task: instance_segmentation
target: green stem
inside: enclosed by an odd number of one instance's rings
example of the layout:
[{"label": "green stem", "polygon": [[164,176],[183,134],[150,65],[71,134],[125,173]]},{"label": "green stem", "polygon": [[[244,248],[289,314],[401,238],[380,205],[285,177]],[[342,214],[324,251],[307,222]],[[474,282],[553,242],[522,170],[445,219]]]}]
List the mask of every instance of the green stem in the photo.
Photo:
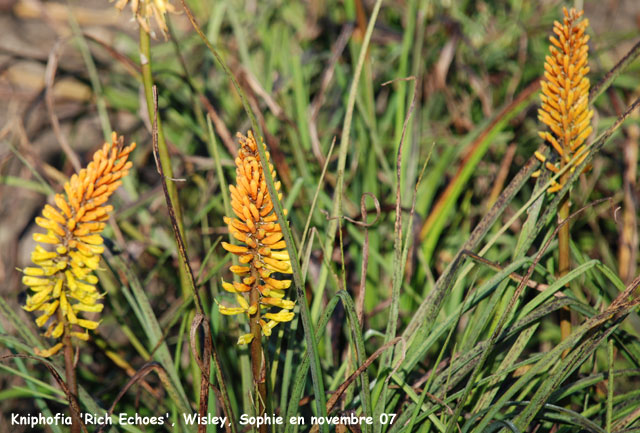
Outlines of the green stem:
[{"label": "green stem", "polygon": [[[184,227],[182,213],[178,198],[178,194],[176,186],[173,180],[173,173],[170,157],[166,143],[160,116],[158,114],[157,119],[158,151],[159,157],[166,181],[170,202],[168,205],[174,209],[180,236],[185,239]],[[154,117],[153,80],[151,68],[150,39],[148,33],[140,26],[139,33],[139,45],[142,76],[146,103],[150,122],[153,122]],[[187,268],[183,256],[179,254],[181,265],[179,269],[181,285],[184,299],[188,298],[190,291],[190,285]],[[181,247],[177,245],[178,250]]]}]

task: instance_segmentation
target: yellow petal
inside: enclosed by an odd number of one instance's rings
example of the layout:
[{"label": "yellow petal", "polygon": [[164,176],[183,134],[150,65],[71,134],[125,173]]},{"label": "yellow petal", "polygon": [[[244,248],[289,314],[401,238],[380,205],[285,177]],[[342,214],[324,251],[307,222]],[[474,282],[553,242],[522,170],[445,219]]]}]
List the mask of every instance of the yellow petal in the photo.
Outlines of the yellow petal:
[{"label": "yellow petal", "polygon": [[271,319],[268,323],[261,319],[260,323],[262,330],[263,334],[266,336],[270,336],[272,333],[273,328],[279,323]]},{"label": "yellow petal", "polygon": [[89,305],[81,303],[77,303],[72,306],[73,311],[79,312],[77,311],[90,312],[102,312],[104,307],[104,304],[99,304]]},{"label": "yellow petal", "polygon": [[235,285],[222,281],[222,285],[223,289],[229,292],[233,293],[237,293],[237,291],[234,286]]},{"label": "yellow petal", "polygon": [[295,304],[294,302],[290,300],[286,300],[278,298],[272,297],[263,297],[261,300],[262,303],[290,310],[294,308]]},{"label": "yellow petal", "polygon": [[52,331],[51,333],[51,337],[55,338],[59,338],[62,334],[64,329],[63,323],[58,321],[55,327]]},{"label": "yellow petal", "polygon": [[273,288],[278,289],[286,289],[290,287],[291,285],[291,280],[278,280],[270,278],[265,278],[264,282]]},{"label": "yellow petal", "polygon": [[71,332],[69,336],[74,337],[84,341],[88,341],[89,340],[89,336],[88,332]]},{"label": "yellow petal", "polygon": [[271,251],[270,257],[281,261],[289,261],[289,255],[287,251],[286,250],[284,251]]},{"label": "yellow petal", "polygon": [[277,322],[287,322],[293,319],[294,315],[294,313],[289,311],[283,310],[279,311],[281,312],[275,313],[268,313],[263,316],[267,319],[273,320]]},{"label": "yellow petal", "polygon": [[243,345],[248,344],[253,340],[254,336],[253,334],[249,333],[250,334],[245,334],[239,337],[238,341],[237,342],[238,345]]},{"label": "yellow petal", "polygon": [[37,348],[34,348],[34,353],[39,356],[46,358],[51,356],[55,354],[63,347],[63,343],[59,343],[57,344],[51,348],[46,350],[41,350]]},{"label": "yellow petal", "polygon": [[226,242],[222,242],[221,244],[224,249],[229,252],[236,254],[243,254],[248,252],[248,248],[242,246],[230,244]]},{"label": "yellow petal", "polygon": [[241,295],[239,293],[236,297],[236,299],[238,303],[245,311],[249,309],[249,305],[245,298]]},{"label": "yellow petal", "polygon": [[227,307],[219,304],[218,309],[219,307],[219,312],[224,315],[235,315],[244,313],[246,311],[242,308],[238,307]]},{"label": "yellow petal", "polygon": [[99,326],[99,322],[83,319],[77,319],[76,323],[80,326],[84,328],[93,330],[97,328]]},{"label": "yellow petal", "polygon": [[46,314],[43,314],[36,319],[35,322],[38,327],[40,327],[44,326],[51,316],[51,315],[44,313]]},{"label": "yellow petal", "polygon": [[60,241],[54,234],[50,233],[45,234],[41,233],[34,233],[33,236],[33,240],[37,242],[44,243],[56,244],[60,243]]},{"label": "yellow petal", "polygon": [[[22,278],[22,282],[24,285],[32,287],[43,286],[47,285],[51,283],[50,279],[46,278],[39,278],[31,276],[23,276]],[[35,269],[33,268],[27,268],[30,269]]]},{"label": "yellow petal", "polygon": [[248,273],[250,270],[251,269],[247,266],[240,266],[234,265],[229,268],[231,272],[235,273],[236,274],[241,274]]}]

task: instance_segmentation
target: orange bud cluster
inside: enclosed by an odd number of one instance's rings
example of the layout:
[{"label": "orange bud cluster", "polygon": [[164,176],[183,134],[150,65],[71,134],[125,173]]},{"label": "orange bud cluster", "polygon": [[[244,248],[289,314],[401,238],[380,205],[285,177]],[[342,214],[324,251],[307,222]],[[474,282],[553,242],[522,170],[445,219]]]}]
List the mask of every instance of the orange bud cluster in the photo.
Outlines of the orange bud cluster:
[{"label": "orange bud cluster", "polygon": [[[26,267],[21,281],[35,293],[28,297],[24,309],[28,311],[42,311],[41,315],[36,319],[36,324],[41,327],[50,322],[44,336],[58,338],[66,331],[72,336],[84,340],[88,340],[88,332],[72,331],[74,324],[86,330],[97,328],[100,322],[79,318],[77,312],[101,312],[104,305],[97,302],[101,297],[95,286],[99,280],[92,272],[98,268],[100,257],[104,250],[101,234],[113,206],[104,205],[121,183],[120,179],[126,175],[132,164],[126,161],[135,144],[122,148],[123,139],[114,132],[111,143],[106,143],[95,153],[91,162],[64,185],[66,195],[56,194],[54,200],[56,206],[46,204],[40,217],[36,217],[35,223],[48,231],[34,234],[32,239],[41,244],[51,244],[53,252],[38,244],[30,256],[36,267]],[[36,352],[42,356],[52,356],[63,346],[61,342],[50,349]]]},{"label": "orange bud cluster", "polygon": [[[267,336],[271,335],[273,329],[278,323],[290,321],[293,317],[294,301],[284,299],[284,290],[291,286],[291,281],[272,278],[273,273],[292,274],[291,264],[280,225],[277,220],[271,195],[268,190],[258,150],[258,144],[250,130],[247,137],[237,134],[241,146],[236,159],[236,185],[230,185],[231,203],[235,218],[224,218],[231,235],[240,243],[236,245],[222,242],[224,249],[238,256],[239,265],[230,266],[230,271],[241,277],[241,282],[222,282],[223,289],[236,295],[239,307],[227,307],[219,304],[219,311],[226,315],[245,314],[252,316],[259,312],[258,308],[263,309],[274,307],[282,308],[279,312],[262,314],[260,318],[262,333]],[[244,296],[256,290],[260,296],[253,296],[259,301],[251,305]],[[238,344],[248,344],[253,338],[254,334],[245,334],[239,338]],[[274,179],[276,175],[273,165],[269,161],[269,152],[266,152],[268,166]],[[281,182],[275,182],[276,191],[280,190]],[[282,196],[279,192],[278,199]]]},{"label": "orange bud cluster", "polygon": [[[593,113],[588,104],[590,82],[586,76],[589,72],[588,59],[588,44],[589,36],[584,34],[588,24],[588,19],[580,20],[583,12],[564,8],[564,23],[554,22],[554,35],[550,37],[550,55],[546,55],[544,78],[542,82],[541,107],[538,112],[540,121],[551,130],[538,133],[556,151],[560,158],[560,166],[550,162],[541,154],[536,151],[536,157],[544,164],[547,169],[555,173],[572,160],[575,155],[580,154],[570,171],[574,171],[576,166],[582,163],[588,154],[584,150],[585,141],[593,130],[590,124]],[[548,191],[555,192],[561,189],[563,185],[554,181]],[[533,176],[539,176],[538,171]]]}]

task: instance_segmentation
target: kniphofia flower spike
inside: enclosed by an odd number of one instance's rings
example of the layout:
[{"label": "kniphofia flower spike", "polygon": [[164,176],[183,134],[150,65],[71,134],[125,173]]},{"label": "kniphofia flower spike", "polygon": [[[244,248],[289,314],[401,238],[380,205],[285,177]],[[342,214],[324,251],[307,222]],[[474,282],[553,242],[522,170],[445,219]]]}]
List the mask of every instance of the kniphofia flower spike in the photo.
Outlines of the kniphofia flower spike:
[{"label": "kniphofia flower spike", "polygon": [[[589,71],[588,60],[588,44],[589,36],[584,33],[589,23],[587,19],[579,20],[584,12],[564,9],[564,23],[554,22],[554,35],[550,37],[550,55],[546,55],[544,78],[542,82],[541,107],[538,112],[540,121],[551,130],[538,133],[557,153],[560,159],[560,166],[549,161],[541,154],[536,151],[536,157],[551,171],[556,173],[573,159],[577,154],[581,154],[570,169],[571,173],[586,157],[588,152],[583,152],[586,140],[592,131],[590,123],[593,113],[588,104],[590,82],[586,75]],[[555,192],[562,188],[562,182],[554,181],[548,191]],[[539,176],[538,171],[533,176]]]},{"label": "kniphofia flower spike", "polygon": [[[123,148],[123,139],[114,132],[111,143],[106,143],[94,154],[91,162],[64,185],[65,194],[55,194],[55,206],[46,204],[42,212],[42,217],[36,217],[35,223],[45,229],[47,233],[34,233],[33,238],[38,244],[30,256],[35,266],[24,268],[22,282],[34,292],[26,301],[25,310],[42,312],[35,322],[40,328],[49,323],[44,336],[58,338],[66,332],[71,336],[83,340],[88,340],[88,330],[96,329],[100,322],[79,318],[78,313],[85,312],[100,313],[104,306],[97,301],[103,296],[95,289],[98,279],[92,272],[98,268],[100,257],[104,250],[101,234],[113,206],[104,204],[121,183],[121,179],[128,173],[132,163],[127,161],[129,154],[136,147],[135,143]],[[46,351],[35,351],[44,357],[54,355],[62,346],[61,342]],[[73,326],[86,329],[80,333]],[[50,248],[45,248],[40,244],[49,244]]]},{"label": "kniphofia flower spike", "polygon": [[[236,159],[236,185],[230,185],[231,203],[236,218],[224,218],[231,234],[240,244],[236,245],[222,242],[224,249],[238,256],[239,265],[230,266],[230,271],[241,277],[241,282],[222,282],[222,287],[227,291],[235,294],[239,306],[234,307],[219,306],[219,311],[224,315],[247,314],[250,318],[259,315],[262,333],[269,337],[277,323],[290,321],[293,317],[294,301],[284,299],[284,290],[291,286],[291,281],[273,278],[273,273],[292,274],[291,264],[282,232],[275,213],[272,198],[268,191],[256,141],[250,130],[247,137],[237,134],[241,146]],[[251,333],[240,336],[237,344],[249,344],[255,335]],[[260,310],[278,306],[279,311],[262,314]],[[271,174],[275,180],[275,171],[272,164],[268,163]],[[280,182],[275,182],[276,191],[280,189]],[[270,152],[266,152],[268,162]],[[245,298],[245,294],[249,295],[249,301]],[[278,199],[282,198],[279,192]]]}]

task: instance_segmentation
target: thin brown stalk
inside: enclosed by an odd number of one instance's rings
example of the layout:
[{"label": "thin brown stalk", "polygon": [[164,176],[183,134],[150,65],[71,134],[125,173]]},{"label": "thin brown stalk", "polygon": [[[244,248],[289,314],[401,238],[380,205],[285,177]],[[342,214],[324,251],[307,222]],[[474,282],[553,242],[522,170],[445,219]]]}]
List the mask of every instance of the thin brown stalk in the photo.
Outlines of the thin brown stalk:
[{"label": "thin brown stalk", "polygon": [[[266,381],[265,383],[266,374],[262,375],[263,365],[262,333],[260,323],[260,308],[257,308],[255,313],[249,316],[250,331],[253,336],[250,346],[251,368],[255,386],[257,391],[256,396],[256,415],[260,416],[267,412],[265,411],[266,395]],[[256,280],[254,284],[255,288],[250,293],[250,305],[257,305],[259,301],[259,292],[257,288],[259,277],[257,270],[253,268],[251,274]],[[259,433],[267,433],[268,430],[266,425],[261,425],[259,429]]]},{"label": "thin brown stalk", "polygon": [[[64,350],[65,372],[68,387],[70,395],[70,406],[72,403],[71,399],[77,399],[77,387],[76,374],[74,360],[74,352],[70,334],[70,326],[60,308],[58,311],[58,320],[64,323],[64,329],[63,340]],[[71,411],[72,423],[70,431],[73,433],[80,433],[81,429],[81,422],[75,411]]]},{"label": "thin brown stalk", "polygon": [[[570,228],[568,220],[566,223],[559,227],[558,236],[558,270],[557,277],[560,278],[567,274],[570,268]],[[571,315],[569,309],[565,308],[560,311],[560,317],[561,339],[564,340],[571,334]],[[569,217],[570,207],[570,193],[567,193],[560,206],[558,213],[558,223],[561,223]],[[568,350],[563,353],[563,358],[568,354]]]},{"label": "thin brown stalk", "polygon": [[627,285],[633,280],[636,270],[638,243],[637,220],[637,200],[635,195],[638,157],[638,144],[640,137],[640,129],[637,125],[631,124],[626,128],[627,138],[623,146],[624,164],[624,170],[623,185],[624,193],[619,248],[618,253],[619,271],[621,280]]}]

